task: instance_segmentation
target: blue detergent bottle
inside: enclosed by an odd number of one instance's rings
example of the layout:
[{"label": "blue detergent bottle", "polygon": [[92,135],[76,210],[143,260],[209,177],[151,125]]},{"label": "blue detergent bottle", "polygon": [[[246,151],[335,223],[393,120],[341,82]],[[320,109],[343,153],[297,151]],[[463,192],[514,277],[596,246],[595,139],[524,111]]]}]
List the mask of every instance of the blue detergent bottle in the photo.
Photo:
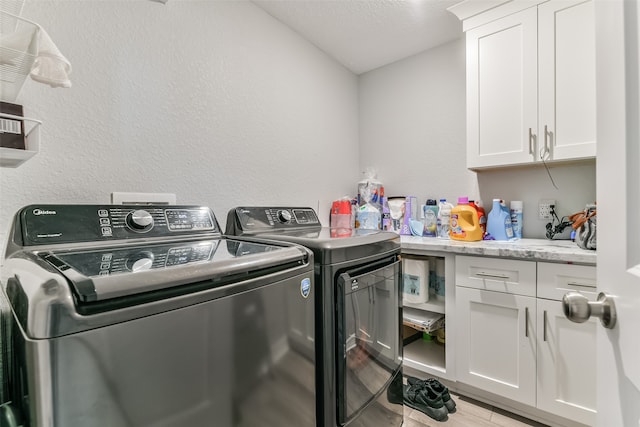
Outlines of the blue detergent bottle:
[{"label": "blue detergent bottle", "polygon": [[503,207],[501,199],[493,199],[492,209],[487,218],[487,232],[496,240],[511,240],[514,236],[511,220],[511,216],[509,210]]}]

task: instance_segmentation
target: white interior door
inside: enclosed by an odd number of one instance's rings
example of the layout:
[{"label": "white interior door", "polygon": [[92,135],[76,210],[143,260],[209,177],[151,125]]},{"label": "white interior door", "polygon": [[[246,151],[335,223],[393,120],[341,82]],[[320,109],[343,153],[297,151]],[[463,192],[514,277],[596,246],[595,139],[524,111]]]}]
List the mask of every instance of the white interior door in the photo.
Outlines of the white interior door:
[{"label": "white interior door", "polygon": [[597,427],[618,426],[640,426],[640,320],[640,239],[637,222],[640,217],[640,173],[639,56],[639,27],[640,17],[637,1],[595,1],[596,33],[597,135],[598,261],[597,274],[598,290],[613,294],[618,316],[617,323],[613,329],[605,329],[599,325],[597,332],[597,384]]}]

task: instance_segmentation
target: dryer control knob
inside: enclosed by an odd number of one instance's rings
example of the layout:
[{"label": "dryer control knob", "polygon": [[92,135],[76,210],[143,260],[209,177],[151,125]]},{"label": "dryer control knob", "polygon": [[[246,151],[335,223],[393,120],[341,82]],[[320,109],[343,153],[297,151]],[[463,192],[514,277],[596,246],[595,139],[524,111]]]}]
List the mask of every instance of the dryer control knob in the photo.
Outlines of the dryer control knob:
[{"label": "dryer control knob", "polygon": [[129,228],[135,231],[141,232],[150,230],[153,226],[154,223],[153,218],[150,213],[144,210],[135,210],[127,215],[126,222]]},{"label": "dryer control knob", "polygon": [[291,221],[292,217],[291,213],[287,210],[280,210],[278,213],[278,219],[282,222],[287,222]]}]

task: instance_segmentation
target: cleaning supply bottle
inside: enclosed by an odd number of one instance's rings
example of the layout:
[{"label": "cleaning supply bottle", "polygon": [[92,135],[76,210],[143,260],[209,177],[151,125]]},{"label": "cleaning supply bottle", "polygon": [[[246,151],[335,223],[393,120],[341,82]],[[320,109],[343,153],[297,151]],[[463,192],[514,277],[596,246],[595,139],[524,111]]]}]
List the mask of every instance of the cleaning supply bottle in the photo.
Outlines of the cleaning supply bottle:
[{"label": "cleaning supply bottle", "polygon": [[458,204],[451,210],[450,225],[450,237],[455,240],[474,241],[482,240],[483,234],[480,226],[478,214],[475,208],[469,205],[468,197],[460,197],[458,200]]},{"label": "cleaning supply bottle", "polygon": [[511,222],[510,213],[504,210],[501,204],[501,199],[493,199],[493,206],[487,218],[487,233],[496,240],[508,240],[514,238],[513,231]]},{"label": "cleaning supply bottle", "polygon": [[429,301],[429,264],[428,260],[417,258],[403,257],[402,262],[402,278],[403,302],[418,303],[424,303]]},{"label": "cleaning supply bottle", "polygon": [[381,229],[387,231],[391,231],[391,222],[390,211],[387,199],[387,197],[383,196],[381,198],[382,205],[381,214]]},{"label": "cleaning supply bottle", "polygon": [[511,228],[511,232],[512,236],[511,238],[515,238],[515,235],[513,231],[513,224],[511,221],[511,212],[504,199],[501,199],[500,202],[502,210],[508,215],[508,221],[505,222],[505,226],[508,228]]},{"label": "cleaning supply bottle", "polygon": [[435,199],[428,199],[423,207],[424,221],[424,227],[423,234],[424,236],[435,237],[437,233],[438,207]]},{"label": "cleaning supply bottle", "polygon": [[483,207],[481,199],[476,202],[472,201],[474,200],[469,200],[469,205],[475,208],[478,214],[479,221],[483,234],[483,238],[486,233],[486,226],[487,220],[486,213]]},{"label": "cleaning supply bottle", "polygon": [[447,199],[440,199],[440,202],[438,206],[437,227],[437,237],[444,239],[449,239],[450,223],[451,210],[453,209],[453,205],[445,200]]},{"label": "cleaning supply bottle", "polygon": [[369,202],[359,207],[356,214],[355,228],[360,229],[374,229],[372,230],[380,229],[381,223],[381,213],[375,205]]},{"label": "cleaning supply bottle", "polygon": [[517,238],[522,238],[523,218],[523,201],[510,201],[510,215],[513,229],[514,237]]}]

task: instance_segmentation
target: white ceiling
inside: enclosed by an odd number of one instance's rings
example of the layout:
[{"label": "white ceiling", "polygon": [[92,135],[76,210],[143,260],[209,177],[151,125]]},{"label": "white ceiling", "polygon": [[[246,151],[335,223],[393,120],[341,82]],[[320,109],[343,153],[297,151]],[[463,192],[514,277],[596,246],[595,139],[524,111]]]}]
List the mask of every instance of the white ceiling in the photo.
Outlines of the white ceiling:
[{"label": "white ceiling", "polygon": [[252,0],[255,4],[280,21],[294,30],[356,74],[360,74],[418,53],[461,37],[462,33],[461,21],[445,9],[462,0]]}]

